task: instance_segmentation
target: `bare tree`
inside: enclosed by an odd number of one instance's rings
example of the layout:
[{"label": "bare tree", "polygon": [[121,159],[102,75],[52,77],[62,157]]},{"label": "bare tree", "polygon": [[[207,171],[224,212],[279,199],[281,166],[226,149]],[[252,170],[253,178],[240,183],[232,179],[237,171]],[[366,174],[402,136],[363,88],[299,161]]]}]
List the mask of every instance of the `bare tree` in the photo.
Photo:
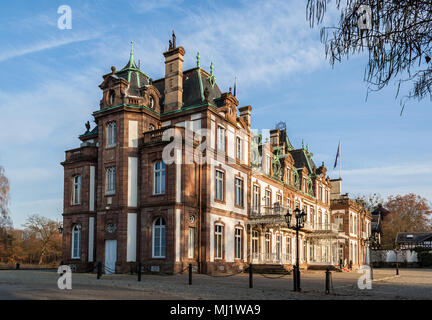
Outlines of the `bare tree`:
[{"label": "bare tree", "polygon": [[378,205],[383,203],[384,199],[382,198],[380,194],[374,193],[370,193],[372,194],[362,195],[364,194],[359,194],[354,197],[354,201],[360,204],[366,209],[371,212],[375,210],[378,206]]},{"label": "bare tree", "polygon": [[4,174],[4,169],[0,165],[0,229],[3,229],[12,226],[12,222],[9,215],[8,205],[9,201],[9,190],[10,192],[9,182],[7,178]]},{"label": "bare tree", "polygon": [[23,226],[36,235],[36,237],[40,239],[41,243],[41,249],[40,253],[39,264],[43,264],[43,260],[47,253],[54,240],[55,242],[58,237],[58,233],[59,223],[53,220],[35,214],[28,217],[25,224]]},{"label": "bare tree", "polygon": [[402,195],[390,196],[384,205],[390,212],[382,222],[383,235],[382,242],[383,246],[390,247],[394,246],[395,237],[398,232],[427,232],[431,230],[432,226],[429,218],[432,212],[432,208],[430,202],[421,196],[410,193],[409,194],[401,196]]},{"label": "bare tree", "polygon": [[[432,98],[432,65],[431,61],[432,15],[432,6],[430,0],[334,0],[340,15],[338,25],[333,27],[322,27],[321,32],[321,40],[325,45],[325,51],[331,66],[345,58],[366,51],[369,57],[369,62],[365,69],[364,80],[368,82],[370,90],[380,90],[394,80],[398,85],[396,96],[398,96],[401,83],[406,82],[412,83],[412,87],[408,94],[405,98],[409,99],[414,98],[420,100],[426,97]],[[307,9],[307,18],[312,26],[322,24],[328,5],[333,0],[308,0]],[[406,99],[401,99],[402,106]]]}]

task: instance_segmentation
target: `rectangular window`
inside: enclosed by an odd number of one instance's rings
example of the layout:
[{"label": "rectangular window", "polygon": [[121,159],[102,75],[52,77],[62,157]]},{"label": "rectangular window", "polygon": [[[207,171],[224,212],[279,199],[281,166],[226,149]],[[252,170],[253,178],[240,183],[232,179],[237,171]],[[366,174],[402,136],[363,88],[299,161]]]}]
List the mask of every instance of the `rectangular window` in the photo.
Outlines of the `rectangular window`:
[{"label": "rectangular window", "polygon": [[259,211],[260,201],[260,186],[258,185],[254,185],[253,188],[253,210],[254,210],[258,212]]},{"label": "rectangular window", "polygon": [[107,124],[107,147],[112,147],[116,145],[116,139],[117,133],[116,122],[111,122]]},{"label": "rectangular window", "polygon": [[222,225],[215,225],[215,259],[222,259],[223,257],[223,236],[224,226]]},{"label": "rectangular window", "polygon": [[166,180],[166,167],[164,162],[163,161],[159,161],[155,163],[154,162],[153,171],[153,194],[157,195],[160,194],[164,194],[165,192]]},{"label": "rectangular window", "polygon": [[115,194],[115,190],[116,190],[115,186],[116,176],[116,168],[114,167],[110,167],[106,169],[106,181],[105,190],[107,195]]},{"label": "rectangular window", "polygon": [[225,200],[224,199],[224,172],[219,170],[216,170],[215,177],[216,191],[216,195],[215,199],[221,201]]},{"label": "rectangular window", "polygon": [[265,172],[266,174],[270,174],[271,162],[271,160],[270,155],[266,155],[265,160]]},{"label": "rectangular window", "polygon": [[278,235],[276,235],[276,255],[277,259],[280,259],[281,257],[281,237],[278,233]]},{"label": "rectangular window", "polygon": [[236,228],[235,231],[235,259],[241,259],[242,257],[242,229],[240,228]]},{"label": "rectangular window", "polygon": [[278,202],[281,206],[282,204],[282,196],[279,194],[277,194],[276,197],[276,202]]},{"label": "rectangular window", "polygon": [[259,236],[258,231],[254,230],[252,232],[252,248],[253,258],[256,259],[258,258],[259,248]]},{"label": "rectangular window", "polygon": [[225,151],[225,128],[221,127],[223,126],[218,126],[217,139],[218,149],[221,150]]},{"label": "rectangular window", "polygon": [[189,259],[193,259],[194,257],[195,239],[195,228],[191,227],[189,228],[188,245],[188,257]]},{"label": "rectangular window", "polygon": [[288,208],[291,208],[291,199],[290,198],[286,198],[286,204]]},{"label": "rectangular window", "polygon": [[242,158],[242,141],[240,137],[236,137],[236,155],[237,159],[241,160]]},{"label": "rectangular window", "polygon": [[271,191],[269,190],[265,190],[265,205],[266,207],[270,207],[271,205]]},{"label": "rectangular window", "polygon": [[287,258],[290,258],[291,256],[291,239],[290,237],[286,237],[286,252]]},{"label": "rectangular window", "polygon": [[265,248],[266,260],[270,260],[271,254],[271,235],[270,233],[266,233],[265,236]]},{"label": "rectangular window", "polygon": [[237,178],[236,176],[235,181],[235,205],[238,206],[243,207],[243,179]]},{"label": "rectangular window", "polygon": [[81,202],[81,193],[82,177],[80,176],[75,176],[73,179],[73,187],[72,200],[72,204],[75,205],[80,204]]}]

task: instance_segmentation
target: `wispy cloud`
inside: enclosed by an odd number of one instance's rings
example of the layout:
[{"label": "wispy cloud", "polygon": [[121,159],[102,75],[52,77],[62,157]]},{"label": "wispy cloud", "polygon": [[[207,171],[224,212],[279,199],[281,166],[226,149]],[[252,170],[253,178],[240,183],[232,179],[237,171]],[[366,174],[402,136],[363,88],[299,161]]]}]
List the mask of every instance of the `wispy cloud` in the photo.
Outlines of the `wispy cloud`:
[{"label": "wispy cloud", "polygon": [[183,0],[148,0],[144,1],[140,0],[133,0],[129,3],[135,11],[142,13],[146,13],[155,10],[160,9],[173,8],[177,8],[179,5],[183,3]]},{"label": "wispy cloud", "polygon": [[310,72],[325,63],[323,48],[318,38],[318,30],[312,32],[305,18],[305,5],[302,1],[295,2],[275,1],[271,0],[263,2],[243,2],[241,8],[230,8],[215,4],[213,8],[191,10],[185,12],[185,19],[180,23],[184,32],[178,35],[178,42],[189,50],[189,56],[185,59],[190,63],[194,60],[196,52],[200,52],[204,65],[206,69],[212,60],[215,64],[216,77],[225,85],[231,85],[236,74],[242,86],[254,83],[256,87],[265,84],[276,84],[279,79],[291,76],[297,72]]},{"label": "wispy cloud", "polygon": [[0,62],[2,62],[14,58],[26,55],[33,53],[42,51],[52,49],[71,44],[90,40],[99,36],[96,33],[91,35],[82,35],[68,38],[54,39],[37,43],[27,47],[21,48],[16,48],[0,53]]}]

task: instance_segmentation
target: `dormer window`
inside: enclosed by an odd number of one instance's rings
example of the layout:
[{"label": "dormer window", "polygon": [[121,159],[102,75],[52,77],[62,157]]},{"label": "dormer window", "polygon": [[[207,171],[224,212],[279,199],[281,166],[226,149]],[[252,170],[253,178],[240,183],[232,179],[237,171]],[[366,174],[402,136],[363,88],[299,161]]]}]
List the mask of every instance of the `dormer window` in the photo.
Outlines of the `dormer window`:
[{"label": "dormer window", "polygon": [[155,102],[153,96],[150,96],[149,99],[149,107],[152,109],[154,109],[155,105]]},{"label": "dormer window", "polygon": [[110,105],[114,105],[115,97],[115,91],[113,90],[111,90],[109,94],[109,101]]}]

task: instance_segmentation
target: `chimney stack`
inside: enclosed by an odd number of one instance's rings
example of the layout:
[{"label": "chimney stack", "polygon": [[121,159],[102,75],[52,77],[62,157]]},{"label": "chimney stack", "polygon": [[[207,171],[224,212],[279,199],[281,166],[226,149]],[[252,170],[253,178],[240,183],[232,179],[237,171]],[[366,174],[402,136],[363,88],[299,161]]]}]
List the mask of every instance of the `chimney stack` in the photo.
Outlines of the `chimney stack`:
[{"label": "chimney stack", "polygon": [[336,179],[330,180],[331,188],[331,194],[330,196],[331,200],[338,199],[342,198],[341,197],[341,185],[342,179],[340,178],[338,179]]},{"label": "chimney stack", "polygon": [[183,63],[183,56],[185,55],[185,51],[183,47],[176,47],[176,37],[173,30],[172,40],[169,41],[169,50],[163,54],[165,58],[165,88],[164,111],[166,112],[178,110],[182,108],[183,98],[182,100],[183,90],[183,73],[182,69]]},{"label": "chimney stack", "polygon": [[240,117],[250,128],[251,122],[251,106],[245,106],[240,108],[239,107]]}]

